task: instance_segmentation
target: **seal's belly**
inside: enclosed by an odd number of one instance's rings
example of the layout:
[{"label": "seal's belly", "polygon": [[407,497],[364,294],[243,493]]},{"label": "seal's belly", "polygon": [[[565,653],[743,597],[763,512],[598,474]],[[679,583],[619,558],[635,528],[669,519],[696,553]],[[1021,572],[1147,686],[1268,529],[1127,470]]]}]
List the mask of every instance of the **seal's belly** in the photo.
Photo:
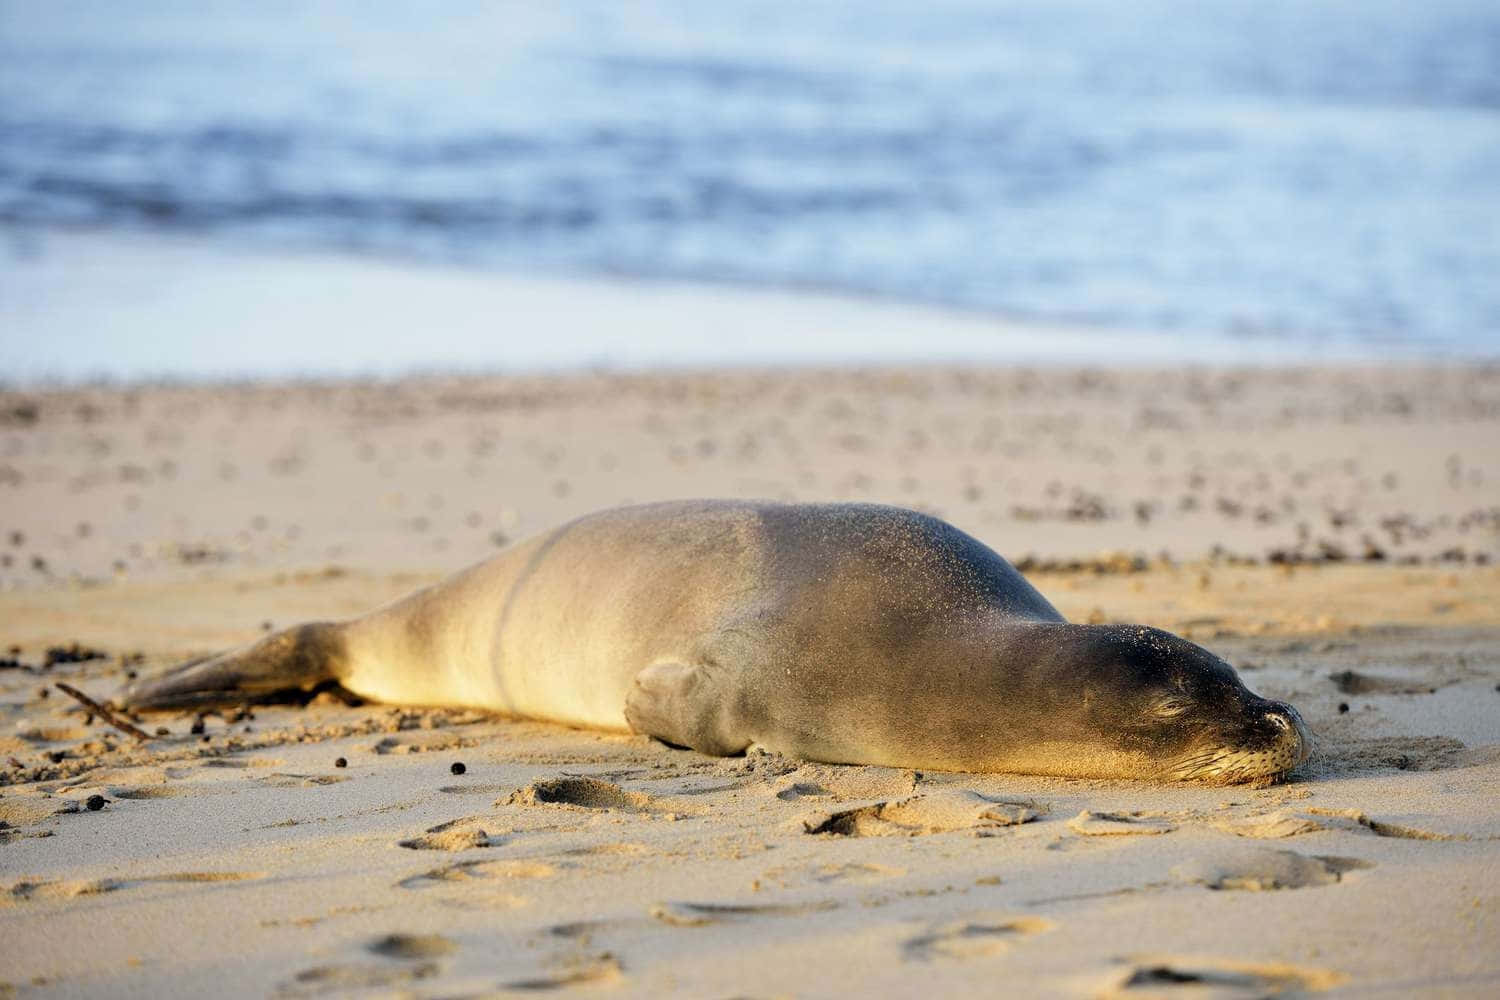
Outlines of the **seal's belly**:
[{"label": "seal's belly", "polygon": [[525,555],[524,565],[505,582],[488,659],[494,707],[513,714],[627,732],[624,702],[637,673],[654,663],[670,660],[689,662],[699,655],[702,641],[756,586],[726,586],[726,581],[754,580],[757,548],[747,536],[754,526],[742,512],[732,509],[680,522],[643,519],[638,523],[578,522]]},{"label": "seal's belly", "polygon": [[628,732],[624,711],[625,697],[632,679],[641,667],[632,650],[618,647],[602,636],[574,637],[581,648],[563,649],[521,640],[502,644],[501,658],[494,661],[494,707],[508,714],[559,722],[570,725]]}]

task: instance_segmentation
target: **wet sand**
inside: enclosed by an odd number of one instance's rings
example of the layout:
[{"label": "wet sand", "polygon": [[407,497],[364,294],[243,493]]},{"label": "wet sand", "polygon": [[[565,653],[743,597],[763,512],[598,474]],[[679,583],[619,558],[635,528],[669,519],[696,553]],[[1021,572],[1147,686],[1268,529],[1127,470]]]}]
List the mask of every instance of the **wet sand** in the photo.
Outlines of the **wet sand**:
[{"label": "wet sand", "polygon": [[[900,995],[1008,990],[1051,996],[1492,995],[1500,986],[1500,721],[1500,367],[1286,370],[859,370],[464,378],[0,391],[0,971],[12,995],[486,995],[572,988],[616,995]],[[1072,621],[1140,621],[1186,634],[1226,657],[1255,691],[1294,702],[1317,734],[1317,755],[1286,784],[1257,790],[833,767],[764,756],[717,760],[632,738],[442,710],[344,704],[326,693],[308,704],[141,716],[145,742],[107,726],[55,686],[59,681],[104,700],[126,679],[300,620],[355,615],[549,525],[612,503],[702,495],[886,501],[937,512],[1013,559]]]}]

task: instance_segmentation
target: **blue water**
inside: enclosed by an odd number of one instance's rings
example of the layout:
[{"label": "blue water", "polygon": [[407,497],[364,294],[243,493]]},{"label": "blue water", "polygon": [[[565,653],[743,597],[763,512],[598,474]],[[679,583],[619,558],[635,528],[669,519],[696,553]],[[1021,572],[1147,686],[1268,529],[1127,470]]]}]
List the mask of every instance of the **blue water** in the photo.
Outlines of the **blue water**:
[{"label": "blue water", "polygon": [[954,305],[1021,318],[1179,331],[1188,338],[1259,338],[1465,356],[1500,351],[1500,5],[1490,0],[1224,0],[1220,2],[751,2],[350,3],[89,3],[0,0],[0,229],[27,230],[59,225],[194,232],[218,239],[366,251],[522,271],[646,276],[839,290]]}]

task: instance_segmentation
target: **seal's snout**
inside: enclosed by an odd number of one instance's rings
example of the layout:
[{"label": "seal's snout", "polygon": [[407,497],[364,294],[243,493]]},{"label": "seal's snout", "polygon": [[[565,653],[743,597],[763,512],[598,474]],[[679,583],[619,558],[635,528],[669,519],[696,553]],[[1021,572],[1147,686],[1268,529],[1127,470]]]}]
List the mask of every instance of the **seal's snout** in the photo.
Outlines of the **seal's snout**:
[{"label": "seal's snout", "polygon": [[1190,752],[1176,762],[1171,775],[1177,779],[1227,783],[1278,779],[1307,760],[1311,752],[1311,735],[1297,710],[1286,703],[1254,699],[1232,735],[1226,733],[1222,742],[1213,741]]},{"label": "seal's snout", "polygon": [[1282,702],[1273,702],[1266,714],[1267,721],[1279,732],[1279,742],[1282,749],[1278,756],[1291,759],[1292,768],[1308,760],[1311,750],[1311,735],[1305,723],[1295,708],[1289,704]]}]

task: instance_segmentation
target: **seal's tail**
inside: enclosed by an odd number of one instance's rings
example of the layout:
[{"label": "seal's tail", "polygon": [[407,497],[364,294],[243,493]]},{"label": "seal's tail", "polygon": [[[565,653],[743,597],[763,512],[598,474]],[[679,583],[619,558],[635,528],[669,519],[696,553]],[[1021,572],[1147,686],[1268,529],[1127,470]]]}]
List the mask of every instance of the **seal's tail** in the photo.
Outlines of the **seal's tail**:
[{"label": "seal's tail", "polygon": [[129,685],[122,694],[126,706],[140,710],[239,702],[286,690],[309,690],[326,681],[336,679],[346,658],[346,646],[341,626],[330,623],[307,623],[273,634],[240,648],[215,656],[184,663],[159,676]]}]

